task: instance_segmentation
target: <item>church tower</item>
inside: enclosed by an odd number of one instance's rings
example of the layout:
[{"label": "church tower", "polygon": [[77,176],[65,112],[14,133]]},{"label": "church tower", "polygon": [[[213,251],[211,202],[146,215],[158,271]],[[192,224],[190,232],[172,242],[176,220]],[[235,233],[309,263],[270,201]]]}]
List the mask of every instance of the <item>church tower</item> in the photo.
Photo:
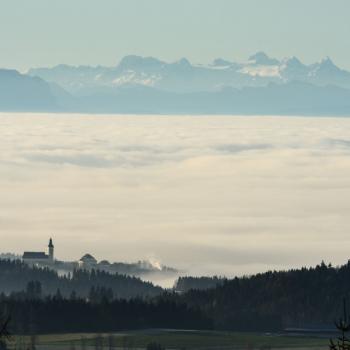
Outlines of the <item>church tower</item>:
[{"label": "church tower", "polygon": [[48,247],[49,249],[49,260],[53,262],[54,260],[54,246],[52,240],[52,238],[50,238]]}]

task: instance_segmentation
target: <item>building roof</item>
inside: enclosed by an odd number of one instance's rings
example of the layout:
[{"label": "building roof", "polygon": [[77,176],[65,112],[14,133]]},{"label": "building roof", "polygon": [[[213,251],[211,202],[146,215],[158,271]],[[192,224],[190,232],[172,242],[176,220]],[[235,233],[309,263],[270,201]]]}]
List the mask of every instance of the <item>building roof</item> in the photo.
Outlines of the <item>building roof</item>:
[{"label": "building roof", "polygon": [[45,252],[24,252],[22,258],[25,259],[48,259],[48,255],[45,254]]},{"label": "building roof", "polygon": [[98,263],[101,265],[110,265],[110,262],[107,260],[103,260]]},{"label": "building roof", "polygon": [[93,263],[97,263],[97,261],[93,256],[89,254],[85,254],[80,260],[80,261],[85,262]]}]

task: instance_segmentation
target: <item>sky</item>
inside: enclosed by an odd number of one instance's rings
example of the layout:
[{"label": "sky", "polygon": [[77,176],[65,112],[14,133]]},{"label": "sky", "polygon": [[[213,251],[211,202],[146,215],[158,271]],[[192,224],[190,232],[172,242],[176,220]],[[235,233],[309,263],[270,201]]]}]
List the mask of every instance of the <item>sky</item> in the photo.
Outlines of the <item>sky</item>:
[{"label": "sky", "polygon": [[336,64],[350,70],[350,22],[348,18],[350,11],[350,0],[135,0],[0,0],[0,67],[17,69],[24,71],[31,67],[50,66],[62,63],[71,64],[106,65],[111,66],[117,64],[122,57],[129,54],[152,56],[171,62],[185,56],[194,63],[207,63],[218,57],[240,61],[246,60],[249,55],[261,50],[277,58],[296,55],[306,63],[318,61],[326,56],[330,56]]},{"label": "sky", "polygon": [[56,258],[67,260],[77,260],[85,253],[93,254],[98,260],[107,259],[111,261],[134,261],[151,258],[191,274],[233,276],[269,270],[316,265],[323,260],[337,264],[345,263],[349,259],[350,160],[350,118],[340,118],[192,116],[137,116],[14,114],[1,113],[0,119],[0,215],[1,251],[22,254],[24,250],[41,251],[46,249],[49,237],[54,239]]},{"label": "sky", "polygon": [[[0,218],[1,250],[20,254],[25,250],[45,250],[49,236],[53,237],[58,258],[76,260],[89,251],[99,260],[128,261],[151,258],[197,275],[225,274],[229,276],[319,263],[322,259],[338,264],[348,260],[349,235],[350,161],[350,119],[332,118],[284,118],[194,117],[41,115],[1,113],[0,118]],[[298,56],[304,63],[312,63],[329,55],[337,65],[350,70],[350,0],[42,0],[0,0],[0,67],[18,69],[23,72],[32,67],[51,66],[58,64],[115,65],[127,54],[153,56],[171,62],[186,56],[192,63],[207,63],[218,57],[244,62],[251,54],[261,50],[274,57]]]}]

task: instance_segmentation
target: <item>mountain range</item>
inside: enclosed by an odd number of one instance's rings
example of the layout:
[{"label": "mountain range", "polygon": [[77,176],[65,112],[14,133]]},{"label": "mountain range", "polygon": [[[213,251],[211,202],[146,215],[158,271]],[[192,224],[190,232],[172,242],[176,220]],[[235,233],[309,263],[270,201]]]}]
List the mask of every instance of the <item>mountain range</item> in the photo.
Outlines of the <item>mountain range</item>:
[{"label": "mountain range", "polygon": [[39,77],[47,81],[56,83],[71,93],[81,95],[129,85],[150,87],[170,92],[185,93],[211,91],[218,91],[226,87],[240,88],[245,87],[261,87],[266,86],[270,83],[284,84],[296,80],[320,86],[334,85],[345,88],[350,88],[350,73],[337,67],[330,58],[325,58],[321,62],[309,65],[305,65],[295,57],[285,59],[281,61],[268,57],[264,52],[259,52],[252,56],[244,63],[237,63],[218,58],[208,65],[192,64],[185,58],[173,63],[167,63],[152,57],[126,56],[114,67],[98,67],[58,65],[52,68],[39,68],[29,70],[28,75]]},{"label": "mountain range", "polygon": [[337,67],[329,57],[317,63],[306,65],[295,57],[280,60],[270,57],[261,51],[248,58],[247,62],[234,62],[219,57],[209,64],[192,64],[185,57],[171,64],[152,57],[126,56],[114,67],[95,66],[78,66],[60,65],[50,68],[32,68],[25,74],[7,70],[0,70],[0,110],[11,111],[47,111],[105,113],[224,114],[336,115],[350,115],[350,72]]}]

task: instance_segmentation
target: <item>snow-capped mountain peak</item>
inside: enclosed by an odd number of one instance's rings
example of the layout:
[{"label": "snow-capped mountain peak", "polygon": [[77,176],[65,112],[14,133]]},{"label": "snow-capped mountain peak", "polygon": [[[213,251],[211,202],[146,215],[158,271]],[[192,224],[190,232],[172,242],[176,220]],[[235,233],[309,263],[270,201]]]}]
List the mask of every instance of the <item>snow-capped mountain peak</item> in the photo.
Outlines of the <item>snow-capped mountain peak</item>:
[{"label": "snow-capped mountain peak", "polygon": [[320,64],[320,66],[336,67],[334,63],[329,56],[324,57],[321,61]]},{"label": "snow-capped mountain peak", "polygon": [[318,81],[324,80],[325,79],[329,79],[329,77],[333,77],[337,79],[341,76],[343,75],[345,76],[350,74],[336,66],[332,60],[328,57],[326,57],[323,59],[318,63],[311,65],[311,69],[309,73],[309,77],[318,79]]},{"label": "snow-capped mountain peak", "polygon": [[272,58],[271,58],[265,53],[261,51],[260,51],[249,57],[248,61],[250,64],[259,65],[266,65],[264,66],[271,65],[278,65],[280,64],[279,60]]},{"label": "snow-capped mountain peak", "polygon": [[173,63],[173,65],[174,65],[186,68],[192,67],[192,66],[189,60],[188,59],[183,57],[179,60]]},{"label": "snow-capped mountain peak", "polygon": [[211,66],[216,67],[228,67],[234,64],[232,63],[234,62],[231,62],[227,60],[221,58],[217,58],[212,62]]},{"label": "snow-capped mountain peak", "polygon": [[282,66],[297,68],[301,68],[306,67],[297,57],[293,56],[287,58],[282,61]]},{"label": "snow-capped mountain peak", "polygon": [[145,57],[133,55],[128,55],[123,58],[118,65],[117,68],[121,70],[125,70],[144,69],[148,70],[151,69],[157,69],[162,67],[165,63],[153,57]]},{"label": "snow-capped mountain peak", "polygon": [[299,80],[304,81],[308,74],[309,70],[309,68],[300,61],[297,57],[293,56],[294,57],[290,57],[283,60],[279,68],[281,78],[285,81],[295,80]]},{"label": "snow-capped mountain peak", "polygon": [[133,55],[124,57],[116,67],[99,67],[61,65],[53,68],[41,68],[29,70],[28,75],[37,76],[47,81],[56,83],[70,92],[79,94],[99,90],[114,89],[124,86],[143,86],[152,87],[162,90],[182,93],[186,92],[209,91],[217,91],[227,87],[241,88],[245,87],[266,86],[271,82],[282,84],[293,81],[300,81],[320,86],[335,85],[346,88],[350,88],[350,73],[337,67],[330,58],[325,58],[321,62],[310,65],[305,65],[296,57],[287,58],[280,61],[270,57],[263,52],[258,52],[250,57],[248,62],[244,63],[231,62],[219,57],[209,64],[192,64],[188,59],[184,58],[171,63],[165,62],[153,57],[144,57]]}]

